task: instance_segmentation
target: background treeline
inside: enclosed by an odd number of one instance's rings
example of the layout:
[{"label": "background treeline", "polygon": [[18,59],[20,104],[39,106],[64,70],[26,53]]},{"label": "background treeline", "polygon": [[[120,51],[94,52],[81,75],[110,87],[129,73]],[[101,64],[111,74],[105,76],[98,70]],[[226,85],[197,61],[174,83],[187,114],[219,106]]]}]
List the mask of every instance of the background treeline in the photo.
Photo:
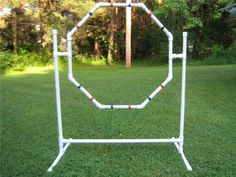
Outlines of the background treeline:
[{"label": "background treeline", "polygon": [[[0,16],[0,50],[1,68],[38,64],[43,64],[52,62],[51,55],[51,31],[53,28],[58,29],[58,38],[61,50],[64,51],[66,43],[66,33],[76,25],[94,5],[97,2],[106,2],[101,0],[64,0],[9,0],[3,2],[0,8],[8,7],[12,10],[8,15]],[[189,1],[185,0],[133,0],[133,2],[144,2],[174,35],[174,51],[179,53],[182,49],[182,31],[189,31],[189,54],[193,61],[198,60],[207,64],[219,64],[236,63],[236,16],[231,14],[232,10],[236,8],[233,0],[193,0]],[[100,8],[80,30],[76,34],[73,39],[73,44],[75,59],[78,62],[91,62],[104,63],[123,62],[125,58],[125,8],[116,8]],[[132,8],[132,61],[150,61],[154,63],[165,63],[167,55],[167,38],[163,33],[150,19],[142,9]],[[111,0],[111,2],[118,2],[118,0]],[[119,2],[125,2],[125,0],[119,0]]]}]

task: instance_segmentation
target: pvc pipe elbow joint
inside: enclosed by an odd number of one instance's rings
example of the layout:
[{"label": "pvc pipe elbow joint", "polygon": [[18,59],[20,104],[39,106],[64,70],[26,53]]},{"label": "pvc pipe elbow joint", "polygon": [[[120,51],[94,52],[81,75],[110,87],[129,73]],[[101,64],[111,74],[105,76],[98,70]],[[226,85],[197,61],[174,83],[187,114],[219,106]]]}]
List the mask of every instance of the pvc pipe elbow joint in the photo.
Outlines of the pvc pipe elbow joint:
[{"label": "pvc pipe elbow joint", "polygon": [[101,2],[97,2],[99,3],[96,3],[95,7],[96,9],[100,8],[101,4]]},{"label": "pvc pipe elbow joint", "polygon": [[170,32],[168,33],[169,41],[173,41],[173,36]]},{"label": "pvc pipe elbow joint", "polygon": [[73,33],[72,35],[71,32],[71,31],[67,33],[67,40],[71,40],[72,38]]},{"label": "pvc pipe elbow joint", "polygon": [[76,79],[74,79],[72,74],[68,74],[68,78],[73,84],[75,80]]},{"label": "pvc pipe elbow joint", "polygon": [[167,81],[170,82],[173,78],[173,74],[171,73],[172,74],[168,74]]},{"label": "pvc pipe elbow joint", "polygon": [[146,5],[142,3],[141,4],[141,8],[145,9],[143,10],[147,9]]},{"label": "pvc pipe elbow joint", "polygon": [[95,107],[98,109],[102,109],[102,104],[98,102],[96,104],[95,102]]},{"label": "pvc pipe elbow joint", "polygon": [[144,102],[142,103],[138,105],[137,104],[137,109],[144,109],[144,108],[146,105]]}]

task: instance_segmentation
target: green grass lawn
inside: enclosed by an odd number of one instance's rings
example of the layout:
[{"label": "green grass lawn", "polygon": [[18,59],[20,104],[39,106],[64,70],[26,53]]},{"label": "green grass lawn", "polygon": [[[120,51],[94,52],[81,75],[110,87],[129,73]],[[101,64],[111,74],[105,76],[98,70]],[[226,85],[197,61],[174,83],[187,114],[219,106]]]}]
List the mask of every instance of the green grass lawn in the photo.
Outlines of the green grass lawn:
[{"label": "green grass lawn", "polygon": [[[114,176],[134,177],[175,176],[211,176],[236,176],[236,65],[228,65],[226,66],[194,66],[188,67],[187,84],[187,105],[185,125],[185,138],[184,151],[193,168],[192,172],[187,171],[183,162],[174,145],[170,144],[142,145],[71,145],[58,165],[50,175],[46,171],[58,154],[54,78],[53,69],[48,67],[44,70],[34,69],[23,72],[9,73],[1,77],[1,177],[30,176],[59,176],[68,177],[73,176],[90,177],[99,176],[103,177]],[[168,138],[178,136],[179,126],[180,95],[181,77],[181,67],[177,66],[174,70],[174,80],[143,110],[98,110],[68,81],[66,68],[61,68],[61,88],[63,123],[64,134],[65,138]],[[167,66],[147,67],[134,67],[126,70],[123,66],[114,66],[110,67],[104,66],[97,67],[81,66],[74,66],[74,77],[101,102],[105,104],[134,104],[139,103],[145,99],[153,89],[163,81],[167,72]]]}]

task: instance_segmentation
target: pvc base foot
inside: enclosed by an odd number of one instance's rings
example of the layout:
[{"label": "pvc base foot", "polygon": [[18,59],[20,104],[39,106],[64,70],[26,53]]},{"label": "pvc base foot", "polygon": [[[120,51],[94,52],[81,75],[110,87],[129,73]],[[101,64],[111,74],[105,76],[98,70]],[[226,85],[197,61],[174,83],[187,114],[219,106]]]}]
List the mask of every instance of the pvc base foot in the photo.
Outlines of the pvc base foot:
[{"label": "pvc base foot", "polygon": [[183,160],[186,167],[188,171],[192,171],[192,168],[185,155],[183,151],[179,149],[181,148],[180,147],[178,143],[176,142],[174,143]]},{"label": "pvc base foot", "polygon": [[60,151],[58,155],[52,164],[48,169],[47,172],[50,172],[48,173],[52,172],[53,169],[57,164],[60,160],[64,154],[68,147],[71,143],[68,143],[63,147],[62,151]]}]

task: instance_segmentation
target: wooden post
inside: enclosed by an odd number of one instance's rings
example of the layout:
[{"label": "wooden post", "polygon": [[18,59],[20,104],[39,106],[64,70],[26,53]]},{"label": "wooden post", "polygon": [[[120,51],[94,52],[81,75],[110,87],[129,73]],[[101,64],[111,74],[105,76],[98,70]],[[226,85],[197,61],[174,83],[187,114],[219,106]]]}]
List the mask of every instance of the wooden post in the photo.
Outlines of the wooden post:
[{"label": "wooden post", "polygon": [[[127,7],[126,10],[126,67],[129,67],[127,68],[131,67],[131,7]],[[131,0],[126,0],[126,3],[131,3]]]}]

